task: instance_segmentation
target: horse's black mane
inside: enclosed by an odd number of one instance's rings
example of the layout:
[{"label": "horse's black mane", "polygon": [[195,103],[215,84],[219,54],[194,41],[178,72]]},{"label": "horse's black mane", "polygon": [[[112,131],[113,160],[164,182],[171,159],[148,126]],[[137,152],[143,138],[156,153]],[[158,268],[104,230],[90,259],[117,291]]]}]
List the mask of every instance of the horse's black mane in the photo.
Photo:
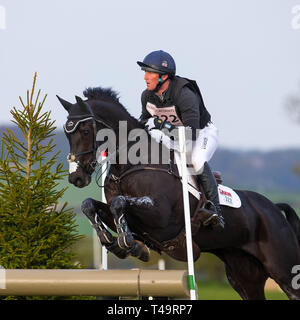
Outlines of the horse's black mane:
[{"label": "horse's black mane", "polygon": [[83,91],[83,95],[89,100],[94,100],[105,101],[115,103],[119,105],[135,123],[135,126],[144,128],[144,125],[131,115],[125,107],[120,103],[119,98],[119,93],[115,91],[110,88],[95,87],[93,88],[89,87]]},{"label": "horse's black mane", "polygon": [[104,100],[114,102],[120,104],[119,99],[119,93],[118,93],[110,88],[95,87],[93,88],[90,87],[85,90],[84,90],[83,94],[87,99],[92,100]]}]

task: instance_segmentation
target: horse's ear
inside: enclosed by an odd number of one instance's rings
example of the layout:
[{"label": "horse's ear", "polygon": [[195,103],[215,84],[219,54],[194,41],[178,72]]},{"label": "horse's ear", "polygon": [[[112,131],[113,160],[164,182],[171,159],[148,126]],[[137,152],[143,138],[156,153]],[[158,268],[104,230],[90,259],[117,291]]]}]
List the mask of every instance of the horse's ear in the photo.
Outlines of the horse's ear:
[{"label": "horse's ear", "polygon": [[61,98],[57,95],[56,95],[58,99],[62,105],[66,110],[68,113],[69,113],[72,106],[73,105],[69,102]]},{"label": "horse's ear", "polygon": [[75,96],[77,103],[80,108],[82,113],[85,114],[91,114],[92,116],[92,112],[91,108],[88,103],[84,102],[80,97],[76,96]]},{"label": "horse's ear", "polygon": [[83,102],[82,98],[78,97],[80,96],[75,96],[77,103],[81,105],[83,104]]}]

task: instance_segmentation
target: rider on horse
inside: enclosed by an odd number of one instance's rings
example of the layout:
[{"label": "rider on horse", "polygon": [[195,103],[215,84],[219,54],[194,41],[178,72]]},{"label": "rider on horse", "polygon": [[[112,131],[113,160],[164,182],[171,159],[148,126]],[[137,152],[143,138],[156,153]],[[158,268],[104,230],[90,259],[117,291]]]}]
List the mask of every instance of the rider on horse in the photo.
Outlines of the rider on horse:
[{"label": "rider on horse", "polygon": [[196,179],[198,187],[202,186],[205,195],[208,200],[206,210],[209,215],[208,220],[216,229],[224,229],[224,220],[221,211],[218,194],[217,183],[208,163],[217,147],[218,141],[218,130],[211,121],[211,117],[204,105],[200,91],[195,81],[176,76],[176,67],[175,62],[171,55],[166,52],[160,50],[149,53],[142,62],[138,61],[137,63],[145,73],[144,78],[146,82],[147,88],[141,95],[142,107],[142,112],[140,120],[155,138],[160,141],[165,133],[159,130],[165,129],[172,130],[179,125],[192,128],[192,140],[191,161],[196,174]]}]

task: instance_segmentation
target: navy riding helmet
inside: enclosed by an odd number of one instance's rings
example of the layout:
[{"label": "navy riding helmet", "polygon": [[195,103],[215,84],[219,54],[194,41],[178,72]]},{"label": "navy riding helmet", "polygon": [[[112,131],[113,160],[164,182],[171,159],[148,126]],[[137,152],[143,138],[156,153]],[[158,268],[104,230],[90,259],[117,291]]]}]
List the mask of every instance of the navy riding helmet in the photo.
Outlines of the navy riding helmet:
[{"label": "navy riding helmet", "polygon": [[137,61],[137,63],[141,68],[142,70],[146,71],[155,72],[161,74],[167,74],[170,76],[175,76],[176,70],[176,65],[174,60],[170,54],[161,50],[157,50],[159,51],[154,51],[150,53],[144,58],[143,62]]}]

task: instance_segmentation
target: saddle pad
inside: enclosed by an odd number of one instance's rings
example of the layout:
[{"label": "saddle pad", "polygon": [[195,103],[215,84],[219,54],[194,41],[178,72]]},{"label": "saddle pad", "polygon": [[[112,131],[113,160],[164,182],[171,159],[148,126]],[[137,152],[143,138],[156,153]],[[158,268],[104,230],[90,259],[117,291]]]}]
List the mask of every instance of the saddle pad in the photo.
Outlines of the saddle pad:
[{"label": "saddle pad", "polygon": [[236,192],[232,189],[226,186],[222,185],[219,184],[218,186],[219,200],[220,204],[226,206],[237,208],[241,207],[241,202],[240,198]]},{"label": "saddle pad", "polygon": [[[236,192],[232,189],[226,186],[219,184],[218,187],[219,199],[220,205],[227,206],[235,208],[237,208],[241,207],[241,201],[239,197]],[[188,183],[188,189],[189,193],[190,193],[200,201],[200,197],[201,193],[198,189],[197,183],[194,175],[189,175],[189,173],[187,177]],[[175,158],[175,162],[177,166],[180,177],[181,175],[181,170],[180,153],[176,151],[174,152]]]}]

